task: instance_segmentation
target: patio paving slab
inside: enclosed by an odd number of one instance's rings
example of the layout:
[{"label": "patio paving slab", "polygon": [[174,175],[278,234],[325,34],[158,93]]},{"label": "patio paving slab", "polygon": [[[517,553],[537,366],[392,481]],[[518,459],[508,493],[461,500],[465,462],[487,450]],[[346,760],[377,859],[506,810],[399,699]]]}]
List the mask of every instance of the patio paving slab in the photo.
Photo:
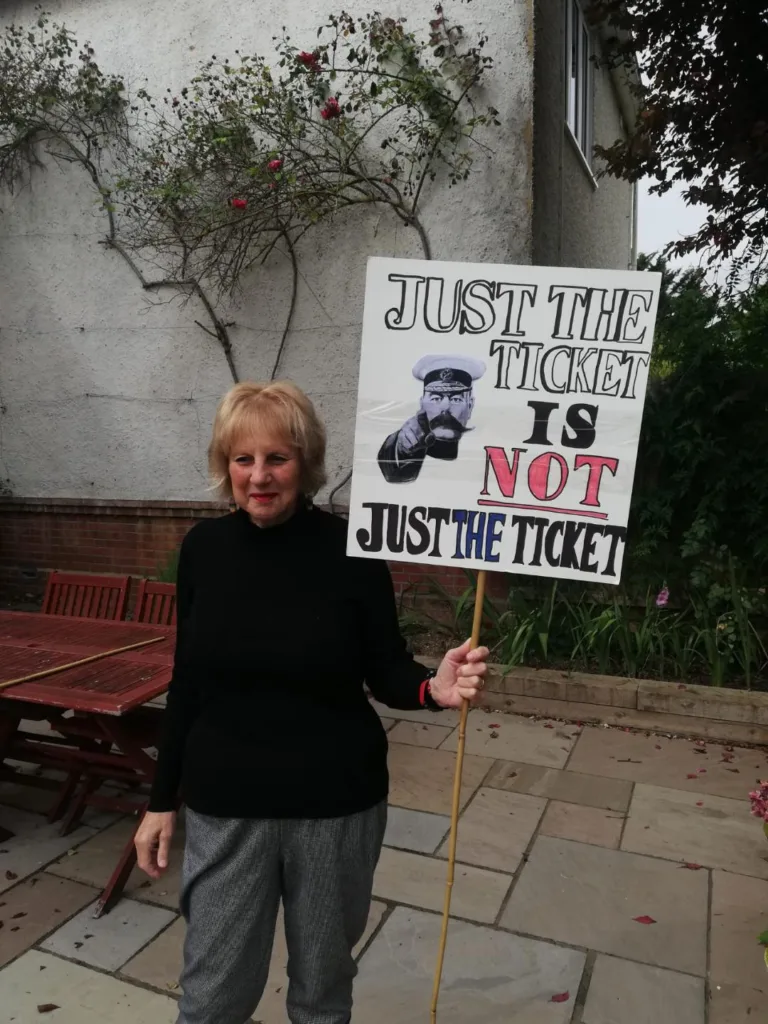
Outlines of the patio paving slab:
[{"label": "patio paving slab", "polygon": [[630,781],[583,774],[569,770],[562,770],[500,760],[495,765],[485,784],[491,787],[543,797],[565,802],[620,812],[626,811],[629,807],[633,786]]},{"label": "patio paving slab", "polygon": [[[35,787],[10,779],[0,781],[0,804],[43,815],[47,814],[55,800],[56,794],[54,790]],[[29,765],[25,765],[17,774],[22,779],[26,776],[47,777],[63,782],[65,777],[64,773],[58,772],[32,772]]]},{"label": "patio paving slab", "polygon": [[624,818],[623,814],[602,809],[557,801],[550,802],[541,824],[540,834],[565,839],[601,846],[612,849],[618,849]]},{"label": "patio paving slab", "polygon": [[[178,993],[178,981],[182,965],[186,922],[179,917],[175,922],[124,966],[120,972],[122,976],[133,978],[161,990]],[[285,1003],[287,984],[287,956],[282,911],[278,920],[268,980],[264,995],[255,1017],[265,1024],[288,1024]],[[366,930],[356,949],[356,953],[363,949],[378,926],[387,908],[385,904],[373,901]]]},{"label": "patio paving slab", "polygon": [[761,948],[756,941],[757,937],[768,928],[768,882],[761,879],[746,877],[721,871],[713,871],[710,952],[710,977],[712,986],[732,984],[762,992],[765,1006],[768,1010],[768,977]]},{"label": "patio paving slab", "polygon": [[[453,922],[449,934],[438,1013],[439,1024],[566,1024],[570,1022],[585,958],[580,952],[462,922]],[[440,930],[440,916],[397,907],[361,960],[355,992],[355,1017],[363,1024],[422,1024],[428,1018]],[[553,1003],[552,997],[568,993],[568,999]]]},{"label": "patio paving slab", "polygon": [[121,976],[132,978],[159,989],[178,993],[178,982],[183,960],[183,947],[186,930],[186,923],[182,917],[178,917],[175,921],[125,964],[119,971]]},{"label": "patio paving slab", "polygon": [[0,896],[0,966],[4,965],[30,947],[75,913],[93,901],[94,892],[93,888],[39,872]]},{"label": "patio paving slab", "polygon": [[[2,995],[3,1024],[31,1024],[42,1021],[58,1024],[139,1024],[174,1024],[179,1013],[175,1000],[143,989],[82,966],[36,950],[31,950],[0,972],[0,988]],[[56,1005],[55,1010],[42,1014],[36,1009],[47,1004]]]},{"label": "patio paving slab", "polygon": [[582,1018],[583,1024],[705,1024],[705,997],[704,980],[664,969],[600,954],[596,960]]},{"label": "patio paving slab", "polygon": [[450,817],[446,815],[439,815],[397,807],[389,807],[388,818],[384,841],[385,845],[421,853],[433,854],[450,828]]},{"label": "patio paving slab", "polygon": [[[546,801],[541,798],[481,787],[468,805],[459,821],[457,847],[457,859],[461,862],[506,872],[512,874],[516,871],[536,829],[546,806]],[[449,839],[446,839],[438,852],[439,856],[448,858]]]},{"label": "patio paving slab", "polygon": [[[755,779],[768,775],[768,757],[761,751],[712,743],[699,744],[685,739],[669,739],[664,736],[628,733],[621,730],[586,727],[577,743],[568,767],[574,771],[678,789],[701,794],[705,793],[744,800]],[[697,755],[697,748],[705,752]]]},{"label": "patio paving slab", "polygon": [[[447,864],[442,860],[384,847],[374,881],[374,894],[377,898],[429,910],[442,910],[447,876]],[[492,923],[498,915],[504,898],[512,880],[510,876],[463,864],[456,864],[451,911],[452,915],[484,923]]]},{"label": "patio paving slab", "polygon": [[766,990],[746,989],[739,985],[724,984],[717,986],[713,986],[710,994],[709,1017],[709,1024],[761,1024],[765,1017],[766,999]]},{"label": "patio paving slab", "polygon": [[[268,981],[261,1001],[254,1015],[254,1020],[264,1024],[289,1024],[285,1004],[288,985],[287,967],[288,957],[283,922],[281,914],[277,928]],[[355,951],[356,955],[363,949],[378,926],[387,908],[385,904],[376,901],[372,904],[366,931]]]},{"label": "patio paving slab", "polygon": [[[686,871],[675,864],[630,853],[542,836],[537,839],[500,922],[505,928],[688,973],[703,976],[706,969],[708,885],[707,871]],[[650,917],[654,923],[641,923],[634,919]]]},{"label": "patio paving slab", "polygon": [[[439,814],[450,815],[455,764],[455,755],[449,751],[421,748],[410,745],[392,743],[389,749],[390,790],[389,801],[392,805]],[[467,755],[464,760],[461,796],[461,807],[465,805],[481,784],[492,766],[491,759]]]},{"label": "patio paving slab", "polygon": [[[135,828],[136,822],[134,818],[125,818],[82,844],[71,856],[65,856],[48,867],[51,873],[102,888],[106,885],[123,851]],[[131,874],[125,889],[125,895],[135,899],[158,903],[176,910],[178,905],[184,841],[183,818],[177,827],[172,843],[168,870],[159,880],[152,880],[136,867]]]},{"label": "patio paving slab", "polygon": [[[768,845],[745,797],[757,776],[768,777],[765,752],[590,728],[575,742],[576,727],[476,711],[470,718],[447,964],[440,1005],[439,1024],[571,1024],[587,949],[598,953],[579,1024],[704,1024],[704,972],[711,982],[708,1024],[755,1024],[766,1015],[768,979],[756,937],[768,924]],[[125,898],[107,917],[94,921],[91,908],[133,829],[136,819],[125,819],[98,833],[92,826],[62,840],[40,814],[4,805],[0,790],[0,825],[12,822],[16,836],[0,844],[0,953],[7,964],[0,972],[0,1024],[4,1024],[9,991],[16,1024],[45,1020],[70,1024],[174,1023],[185,923],[175,914],[182,857],[183,818],[177,833],[169,872],[157,883],[134,871]],[[393,804],[375,887],[376,896],[364,942],[354,1018],[363,1024],[423,1024],[428,1015],[447,871],[445,858],[455,760],[454,714],[388,712]],[[254,1018],[267,1024],[286,1024],[287,954],[280,922],[265,996]],[[531,851],[507,906],[504,901],[526,848]],[[562,766],[574,741],[568,768],[525,760],[556,756]],[[708,964],[706,932],[708,897],[712,897]],[[36,1006],[49,1002],[61,1007],[41,1017]],[[630,810],[621,849],[616,849],[626,811]],[[712,870],[687,870],[682,862],[697,863]],[[151,1013],[139,1001],[152,999]],[[63,976],[49,975],[52,963]]]},{"label": "patio paving slab", "polygon": [[636,785],[621,849],[685,862],[697,862],[710,867],[716,867],[746,875],[768,878],[768,844],[760,826],[750,814],[749,803],[705,794],[686,793],[678,790],[646,785]]},{"label": "patio paving slab", "polygon": [[0,894],[11,887],[17,881],[30,876],[74,847],[96,834],[94,829],[83,825],[64,838],[59,835],[59,823],[48,823],[44,817],[16,808],[0,805],[0,828],[12,833],[12,837],[0,842]]},{"label": "patio paving slab", "polygon": [[43,949],[67,958],[74,959],[108,971],[118,970],[176,917],[171,911],[130,900],[123,899],[107,914],[97,919],[93,917],[95,903],[91,904],[47,938],[42,945]]},{"label": "patio paving slab", "polygon": [[[555,768],[564,767],[578,734],[575,727],[552,722],[550,728],[543,722],[510,715],[475,715],[469,718],[466,739],[466,751],[471,754]],[[458,732],[454,731],[442,746],[442,750],[457,750]]]},{"label": "patio paving slab", "polygon": [[[16,780],[32,777],[49,779],[57,783],[64,783],[67,774],[54,770],[36,770],[27,763],[5,760],[6,767],[18,766],[16,776],[0,781],[0,804],[36,814],[47,816],[57,797],[56,790],[32,786]],[[107,812],[91,807],[86,807],[81,822],[93,828],[102,828],[118,819],[120,815],[116,812]],[[30,725],[41,723],[25,723],[25,728]],[[105,787],[103,791],[112,791]]]},{"label": "patio paving slab", "polygon": [[389,742],[394,742],[436,748],[447,739],[453,730],[439,725],[399,721],[389,733]]},{"label": "patio paving slab", "polygon": [[426,710],[408,710],[394,709],[375,701],[370,702],[381,718],[394,719],[400,721],[408,721],[431,725],[438,725],[452,729],[459,725],[460,715],[458,711],[447,709],[437,712]]}]

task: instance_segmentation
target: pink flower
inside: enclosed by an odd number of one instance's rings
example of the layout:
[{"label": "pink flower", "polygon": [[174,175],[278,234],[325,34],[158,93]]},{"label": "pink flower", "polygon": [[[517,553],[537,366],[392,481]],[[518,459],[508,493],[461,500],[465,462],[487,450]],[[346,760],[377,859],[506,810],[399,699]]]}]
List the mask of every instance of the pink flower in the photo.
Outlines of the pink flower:
[{"label": "pink flower", "polygon": [[325,120],[330,120],[341,116],[341,111],[337,97],[330,96],[326,101],[320,112],[321,117]]},{"label": "pink flower", "polygon": [[231,201],[231,206],[235,209],[239,210],[243,210],[247,208],[248,203],[247,199],[241,198],[233,198]]},{"label": "pink flower", "polygon": [[269,161],[267,166],[269,171],[275,172],[281,170],[283,163],[283,159],[277,158]]},{"label": "pink flower", "polygon": [[668,603],[670,595],[669,589],[665,585],[659,592],[655,601],[657,607],[666,607]]},{"label": "pink flower", "polygon": [[754,790],[749,793],[749,797],[751,802],[751,813],[755,816],[763,820],[768,822],[768,781],[761,781],[759,785],[759,789]]},{"label": "pink flower", "polygon": [[297,61],[303,65],[309,70],[313,72],[318,72],[320,69],[319,54],[316,52],[301,51],[297,56]]}]

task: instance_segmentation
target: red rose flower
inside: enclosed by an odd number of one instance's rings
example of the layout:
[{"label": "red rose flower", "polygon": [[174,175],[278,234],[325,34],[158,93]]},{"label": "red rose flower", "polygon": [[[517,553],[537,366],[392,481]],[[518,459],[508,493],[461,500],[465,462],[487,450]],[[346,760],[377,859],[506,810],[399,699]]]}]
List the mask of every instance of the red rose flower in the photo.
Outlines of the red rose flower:
[{"label": "red rose flower", "polygon": [[241,198],[233,198],[231,201],[231,206],[235,209],[239,210],[243,210],[247,208],[248,203],[247,199]]},{"label": "red rose flower", "polygon": [[319,55],[315,52],[301,51],[297,56],[297,60],[309,70],[315,72],[320,71]]},{"label": "red rose flower", "polygon": [[282,159],[277,158],[269,161],[267,166],[270,171],[274,172],[279,171],[282,167],[283,163]]},{"label": "red rose flower", "polygon": [[338,100],[335,97],[331,96],[326,101],[320,112],[321,117],[325,120],[330,120],[341,116],[341,111]]}]

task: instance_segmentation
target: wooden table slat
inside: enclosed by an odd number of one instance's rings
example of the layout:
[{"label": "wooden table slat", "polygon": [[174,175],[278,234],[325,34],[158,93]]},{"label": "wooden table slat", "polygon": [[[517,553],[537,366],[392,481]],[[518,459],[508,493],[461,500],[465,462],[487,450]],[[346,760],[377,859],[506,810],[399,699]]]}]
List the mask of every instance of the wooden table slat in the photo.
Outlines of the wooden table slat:
[{"label": "wooden table slat", "polygon": [[161,627],[132,623],[74,619],[39,614],[0,611],[0,681],[58,666],[104,651],[160,636],[166,639],[149,647],[120,655],[114,655],[37,680],[18,684],[0,692],[0,699],[26,702],[98,714],[121,715],[162,694],[170,681],[175,635],[174,627]]}]

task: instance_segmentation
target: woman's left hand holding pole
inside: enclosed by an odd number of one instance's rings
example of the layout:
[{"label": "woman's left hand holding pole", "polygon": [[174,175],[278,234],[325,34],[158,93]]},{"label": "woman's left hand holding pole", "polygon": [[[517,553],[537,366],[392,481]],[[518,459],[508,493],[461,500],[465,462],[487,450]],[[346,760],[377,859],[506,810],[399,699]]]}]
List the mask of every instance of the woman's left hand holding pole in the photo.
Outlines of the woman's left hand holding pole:
[{"label": "woman's left hand holding pole", "polygon": [[461,708],[463,701],[467,700],[472,704],[478,701],[483,687],[487,669],[488,648],[483,646],[470,650],[471,641],[467,640],[459,647],[448,651],[440,664],[435,677],[431,680],[430,691],[434,701],[444,708]]}]

